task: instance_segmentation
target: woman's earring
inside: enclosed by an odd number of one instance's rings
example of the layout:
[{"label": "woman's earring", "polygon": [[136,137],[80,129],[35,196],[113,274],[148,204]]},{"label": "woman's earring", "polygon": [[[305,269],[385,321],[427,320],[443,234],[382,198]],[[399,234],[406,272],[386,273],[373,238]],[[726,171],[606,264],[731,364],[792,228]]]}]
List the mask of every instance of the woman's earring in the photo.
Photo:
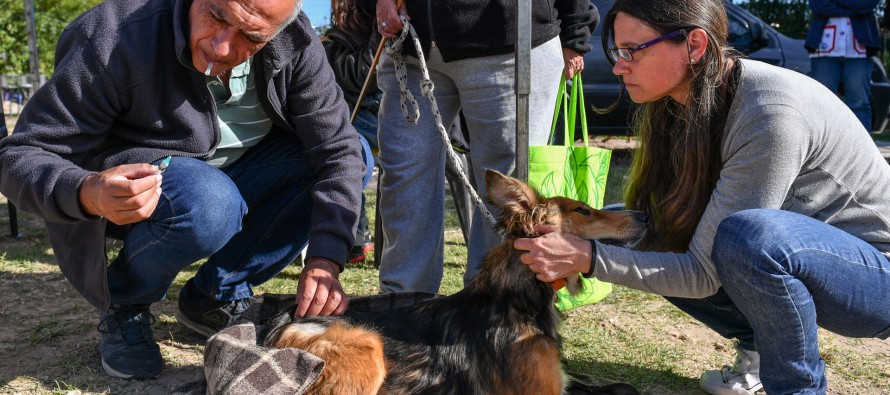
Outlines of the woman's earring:
[{"label": "woman's earring", "polygon": [[691,57],[690,60],[691,63],[695,63],[696,59],[693,57]]}]

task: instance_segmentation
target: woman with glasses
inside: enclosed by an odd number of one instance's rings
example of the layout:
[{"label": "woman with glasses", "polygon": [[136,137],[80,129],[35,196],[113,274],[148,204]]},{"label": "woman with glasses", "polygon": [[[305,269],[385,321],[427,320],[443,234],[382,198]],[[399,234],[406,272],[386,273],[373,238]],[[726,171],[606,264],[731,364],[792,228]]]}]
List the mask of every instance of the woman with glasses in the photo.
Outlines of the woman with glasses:
[{"label": "woman with glasses", "polygon": [[684,311],[727,338],[738,340],[736,365],[703,373],[699,385],[711,394],[752,394],[763,388],[768,393],[826,393],[825,363],[818,350],[817,327],[851,337],[887,339],[890,329],[890,168],[855,115],[831,92],[806,75],[747,59],[726,45],[728,24],[722,0],[666,0],[654,2],[618,0],[604,18],[603,47],[633,101],[640,104],[633,123],[641,144],[636,153],[626,193],[627,207],[651,214],[655,251],[635,251],[554,232],[539,238],[517,240],[515,248],[529,251],[521,256],[542,281],[552,281],[576,272],[588,273],[602,280],[662,295]]}]

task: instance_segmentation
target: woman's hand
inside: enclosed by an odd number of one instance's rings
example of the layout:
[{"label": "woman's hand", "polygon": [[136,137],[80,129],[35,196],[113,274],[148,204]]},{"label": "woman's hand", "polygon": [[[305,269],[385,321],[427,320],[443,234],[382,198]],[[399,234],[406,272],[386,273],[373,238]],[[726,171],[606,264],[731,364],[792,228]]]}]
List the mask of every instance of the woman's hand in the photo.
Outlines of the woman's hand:
[{"label": "woman's hand", "polygon": [[588,273],[592,266],[592,247],[589,241],[570,234],[555,232],[550,226],[540,226],[535,230],[543,236],[532,238],[520,238],[515,240],[514,249],[528,251],[520,255],[520,261],[525,264],[535,273],[538,280],[545,282],[551,282],[578,273]]}]

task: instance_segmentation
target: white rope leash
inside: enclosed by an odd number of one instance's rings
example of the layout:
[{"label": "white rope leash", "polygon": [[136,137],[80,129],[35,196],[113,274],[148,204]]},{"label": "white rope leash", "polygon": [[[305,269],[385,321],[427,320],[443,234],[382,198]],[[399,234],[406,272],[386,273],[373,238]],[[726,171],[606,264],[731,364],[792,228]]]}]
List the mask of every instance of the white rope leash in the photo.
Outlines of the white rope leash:
[{"label": "white rope leash", "polygon": [[[417,124],[420,114],[418,103],[411,92],[407,87],[407,71],[401,51],[404,42],[410,32],[417,54],[423,78],[420,83],[422,94],[430,100],[432,110],[434,114],[440,137],[446,149],[448,160],[457,170],[461,180],[465,185],[476,205],[492,224],[497,224],[496,220],[472,186],[460,161],[452,147],[448,134],[443,125],[442,118],[435,98],[433,94],[435,84],[431,81],[420,42],[414,29],[405,16],[399,16],[404,26],[399,37],[387,43],[385,49],[388,55],[393,59],[397,78],[401,90],[400,101],[401,109],[407,121]],[[409,113],[408,104],[414,110]]]}]

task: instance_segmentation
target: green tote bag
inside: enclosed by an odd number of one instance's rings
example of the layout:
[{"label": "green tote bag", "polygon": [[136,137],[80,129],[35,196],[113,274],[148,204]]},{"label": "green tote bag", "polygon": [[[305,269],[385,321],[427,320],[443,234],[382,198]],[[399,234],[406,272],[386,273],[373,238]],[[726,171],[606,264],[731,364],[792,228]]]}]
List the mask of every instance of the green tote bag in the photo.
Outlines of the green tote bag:
[{"label": "green tote bag", "polygon": [[[545,196],[563,196],[582,201],[595,208],[602,208],[611,154],[610,150],[589,146],[586,116],[581,78],[580,74],[575,74],[572,81],[571,92],[566,99],[566,77],[561,78],[551,130],[550,144],[553,144],[558,117],[562,113],[564,140],[563,145],[529,146],[529,184]],[[571,296],[565,287],[558,290],[556,306],[563,311],[584,305],[598,302],[612,292],[612,285],[592,277],[588,278],[581,277],[582,287],[578,294]],[[583,136],[583,146],[574,146],[574,134],[576,122],[579,117]]]}]

